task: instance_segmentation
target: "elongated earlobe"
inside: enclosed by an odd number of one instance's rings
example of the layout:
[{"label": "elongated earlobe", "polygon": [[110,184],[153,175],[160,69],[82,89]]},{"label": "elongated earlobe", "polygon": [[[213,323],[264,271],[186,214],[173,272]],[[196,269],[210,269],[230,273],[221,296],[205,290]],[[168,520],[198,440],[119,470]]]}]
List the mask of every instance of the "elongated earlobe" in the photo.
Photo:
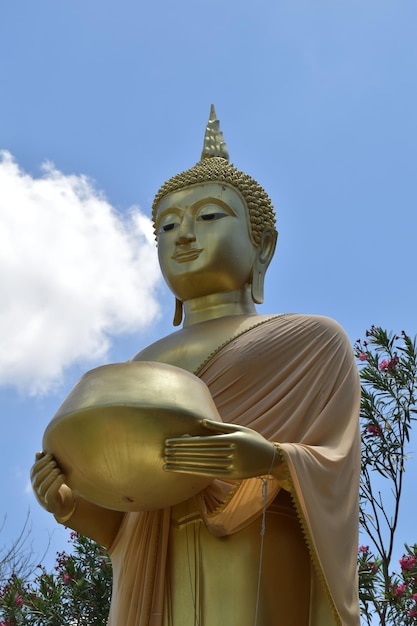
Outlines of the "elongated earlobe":
[{"label": "elongated earlobe", "polygon": [[251,293],[252,299],[255,304],[262,304],[264,300],[264,272],[263,272],[255,267],[254,268],[252,276],[251,289]]},{"label": "elongated earlobe", "polygon": [[174,326],[178,326],[181,324],[183,316],[183,303],[179,299],[175,298],[175,311],[174,315],[173,324]]},{"label": "elongated earlobe", "polygon": [[264,300],[264,282],[266,272],[275,251],[276,244],[278,233],[274,229],[266,228],[262,234],[262,238],[258,254],[254,263],[252,272],[251,289],[251,294],[254,304],[262,304]]}]

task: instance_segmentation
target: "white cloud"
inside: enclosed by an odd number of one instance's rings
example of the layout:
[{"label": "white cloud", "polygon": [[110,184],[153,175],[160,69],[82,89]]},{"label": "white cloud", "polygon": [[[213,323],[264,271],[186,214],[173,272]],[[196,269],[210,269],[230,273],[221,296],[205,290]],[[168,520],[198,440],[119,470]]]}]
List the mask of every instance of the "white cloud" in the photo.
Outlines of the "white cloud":
[{"label": "white cloud", "polygon": [[64,369],[75,362],[104,356],[110,345],[110,336],[145,328],[159,314],[155,291],[160,276],[150,220],[136,208],[131,208],[127,216],[120,215],[94,187],[86,176],[65,175],[47,163],[42,177],[34,178],[23,171],[8,152],[2,151],[0,158],[0,385],[14,385],[29,393],[43,393],[61,378]]}]

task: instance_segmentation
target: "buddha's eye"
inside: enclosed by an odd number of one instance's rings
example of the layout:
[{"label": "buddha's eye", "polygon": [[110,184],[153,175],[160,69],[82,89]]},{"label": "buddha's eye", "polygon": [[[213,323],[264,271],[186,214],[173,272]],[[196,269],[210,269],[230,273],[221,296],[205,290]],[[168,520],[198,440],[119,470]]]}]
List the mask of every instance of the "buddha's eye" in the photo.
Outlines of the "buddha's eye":
[{"label": "buddha's eye", "polygon": [[198,216],[197,220],[200,221],[209,221],[221,219],[221,218],[226,217],[226,214],[222,213],[210,213],[199,216]]},{"label": "buddha's eye", "polygon": [[174,229],[179,225],[175,223],[171,223],[169,224],[163,225],[160,229],[160,231],[166,232]]},{"label": "buddha's eye", "polygon": [[158,227],[158,234],[171,231],[179,227],[180,223],[178,216],[174,215],[166,215],[160,220]]},{"label": "buddha's eye", "polygon": [[200,209],[196,217],[196,221],[213,221],[221,219],[228,216],[228,213],[223,209],[218,206],[214,205],[206,205]]}]

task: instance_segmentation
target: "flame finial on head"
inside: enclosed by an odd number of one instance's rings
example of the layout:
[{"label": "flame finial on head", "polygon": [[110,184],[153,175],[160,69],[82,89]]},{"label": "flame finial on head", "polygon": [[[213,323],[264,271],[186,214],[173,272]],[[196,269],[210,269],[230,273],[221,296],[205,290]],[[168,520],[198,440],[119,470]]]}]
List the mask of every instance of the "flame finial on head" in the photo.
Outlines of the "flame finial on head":
[{"label": "flame finial on head", "polygon": [[215,108],[213,104],[211,106],[209,120],[206,127],[204,139],[203,150],[201,156],[201,160],[206,159],[204,158],[219,157],[223,158],[229,162],[229,153],[221,130],[220,129],[220,123],[216,116]]}]

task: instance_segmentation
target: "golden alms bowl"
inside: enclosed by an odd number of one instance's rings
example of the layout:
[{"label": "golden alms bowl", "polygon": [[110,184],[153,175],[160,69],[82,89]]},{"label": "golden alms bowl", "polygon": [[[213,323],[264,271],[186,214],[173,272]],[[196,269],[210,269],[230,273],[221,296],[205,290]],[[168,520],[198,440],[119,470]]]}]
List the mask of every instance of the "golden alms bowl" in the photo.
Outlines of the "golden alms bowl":
[{"label": "golden alms bowl", "polygon": [[103,507],[124,511],[152,510],[170,506],[189,498],[210,484],[211,478],[168,472],[163,469],[163,451],[165,438],[204,434],[202,419],[221,420],[207,386],[193,374],[174,366],[149,361],[111,364],[94,369],[86,373],[75,386],[59,409],[46,429],[43,440],[43,449],[53,455],[65,475],[67,484],[84,498]]}]

